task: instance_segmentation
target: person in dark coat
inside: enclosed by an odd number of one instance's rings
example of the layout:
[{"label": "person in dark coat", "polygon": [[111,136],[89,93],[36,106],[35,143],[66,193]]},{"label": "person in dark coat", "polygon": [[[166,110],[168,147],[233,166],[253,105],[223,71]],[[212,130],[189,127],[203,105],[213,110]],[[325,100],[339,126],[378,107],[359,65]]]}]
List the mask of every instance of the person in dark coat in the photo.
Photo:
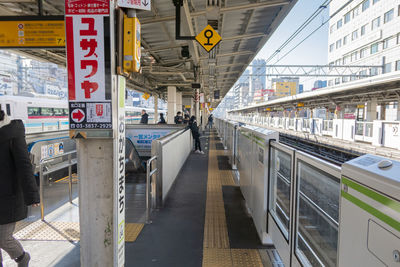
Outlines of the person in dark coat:
[{"label": "person in dark coat", "polygon": [[196,117],[194,116],[192,116],[189,121],[189,125],[188,125],[191,130],[193,138],[195,141],[195,153],[204,154],[204,153],[201,148],[200,137],[199,129],[197,125]]},{"label": "person in dark coat", "polygon": [[186,114],[184,115],[183,124],[188,124],[190,120],[190,118],[188,114]]},{"label": "person in dark coat", "polygon": [[147,115],[146,110],[142,110],[142,112],[140,124],[148,124],[148,113]]},{"label": "person in dark coat", "polygon": [[30,258],[29,253],[25,252],[22,246],[13,236],[13,232],[15,228],[16,222],[26,218],[28,210],[28,206],[38,206],[40,199],[29,156],[25,139],[25,129],[21,120],[10,120],[1,109],[0,111],[0,160],[1,164],[0,181],[0,266],[2,266],[2,261],[1,250],[6,251],[12,259],[16,261],[19,266],[28,266]]},{"label": "person in dark coat", "polygon": [[210,116],[208,118],[208,125],[211,130],[213,123],[213,116],[211,113]]},{"label": "person in dark coat", "polygon": [[178,111],[176,117],[175,115],[174,120],[175,124],[181,124],[183,123],[183,119],[182,114],[180,111]]},{"label": "person in dark coat", "polygon": [[160,113],[160,119],[158,123],[159,124],[166,124],[165,117],[164,119],[164,114],[162,113]]}]

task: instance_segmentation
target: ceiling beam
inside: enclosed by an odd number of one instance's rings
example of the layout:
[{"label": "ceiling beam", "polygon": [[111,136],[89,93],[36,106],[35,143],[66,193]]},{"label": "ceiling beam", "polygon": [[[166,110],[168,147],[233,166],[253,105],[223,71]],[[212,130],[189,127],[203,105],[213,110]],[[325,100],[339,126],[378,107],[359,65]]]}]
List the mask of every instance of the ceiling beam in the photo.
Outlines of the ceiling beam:
[{"label": "ceiling beam", "polygon": [[[233,11],[256,10],[254,9],[273,7],[277,7],[285,5],[290,4],[290,1],[277,1],[271,2],[267,1],[267,2],[254,3],[250,4],[237,5],[228,7],[225,7],[220,9],[220,13],[232,12]],[[175,16],[167,16],[165,17],[151,17],[139,18],[140,21],[142,25],[155,23],[166,22],[175,20]],[[207,11],[198,11],[196,12],[191,12],[190,15],[192,17],[205,16],[207,15]]]}]

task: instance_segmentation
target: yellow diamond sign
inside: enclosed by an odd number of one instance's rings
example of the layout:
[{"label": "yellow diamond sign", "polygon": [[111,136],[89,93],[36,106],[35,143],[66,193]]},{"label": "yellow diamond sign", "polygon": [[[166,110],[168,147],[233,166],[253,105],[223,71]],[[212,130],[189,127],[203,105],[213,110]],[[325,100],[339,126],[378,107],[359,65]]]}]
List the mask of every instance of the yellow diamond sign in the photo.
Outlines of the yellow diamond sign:
[{"label": "yellow diamond sign", "polygon": [[208,52],[214,48],[221,40],[222,39],[220,35],[209,25],[207,25],[195,38],[204,49]]}]

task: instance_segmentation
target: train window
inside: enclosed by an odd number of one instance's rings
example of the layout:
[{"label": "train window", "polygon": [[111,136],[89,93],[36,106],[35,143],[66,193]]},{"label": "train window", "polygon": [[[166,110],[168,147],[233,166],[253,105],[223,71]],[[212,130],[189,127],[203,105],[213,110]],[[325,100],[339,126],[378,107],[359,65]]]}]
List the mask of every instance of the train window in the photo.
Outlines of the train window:
[{"label": "train window", "polygon": [[40,108],[36,107],[28,107],[28,116],[38,116],[42,115],[40,113]]},{"label": "train window", "polygon": [[54,115],[54,111],[53,108],[41,108],[41,116],[52,116]]},{"label": "train window", "polygon": [[10,104],[6,104],[6,112],[9,117],[11,115],[11,111]]},{"label": "train window", "polygon": [[60,108],[54,108],[54,116],[63,116],[64,114],[64,109]]}]

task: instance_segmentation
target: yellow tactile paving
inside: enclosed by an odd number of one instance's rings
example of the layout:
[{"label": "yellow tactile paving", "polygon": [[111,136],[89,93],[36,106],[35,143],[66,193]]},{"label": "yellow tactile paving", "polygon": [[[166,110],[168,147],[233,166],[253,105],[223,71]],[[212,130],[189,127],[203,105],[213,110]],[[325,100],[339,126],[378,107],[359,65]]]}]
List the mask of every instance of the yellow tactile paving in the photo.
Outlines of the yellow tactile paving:
[{"label": "yellow tactile paving", "polygon": [[16,227],[16,230],[14,234],[14,237],[21,240],[41,240],[64,241],[66,240],[71,241],[79,241],[80,238],[79,223],[65,222],[49,222],[38,221],[34,222],[19,222]]},{"label": "yellow tactile paving", "polygon": [[236,186],[231,171],[222,171],[218,170],[217,155],[225,155],[225,151],[221,150],[216,150],[216,143],[220,141],[216,141],[213,134],[210,139],[209,162],[207,189],[206,211],[204,235],[203,254],[203,267],[263,267],[262,262],[258,250],[252,249],[230,249],[223,198],[222,187],[226,185]]},{"label": "yellow tactile paving", "polygon": [[243,266],[249,267],[253,267],[263,266],[258,250],[252,249],[231,249],[232,261],[232,266],[237,267],[245,267]]},{"label": "yellow tactile paving", "polygon": [[131,223],[127,223],[125,226],[125,241],[128,242],[135,242],[137,238],[142,230],[144,226],[144,224]]},{"label": "yellow tactile paving", "polygon": [[230,249],[214,249],[204,248],[203,251],[203,266],[212,267],[231,267],[232,265],[232,261]]}]

